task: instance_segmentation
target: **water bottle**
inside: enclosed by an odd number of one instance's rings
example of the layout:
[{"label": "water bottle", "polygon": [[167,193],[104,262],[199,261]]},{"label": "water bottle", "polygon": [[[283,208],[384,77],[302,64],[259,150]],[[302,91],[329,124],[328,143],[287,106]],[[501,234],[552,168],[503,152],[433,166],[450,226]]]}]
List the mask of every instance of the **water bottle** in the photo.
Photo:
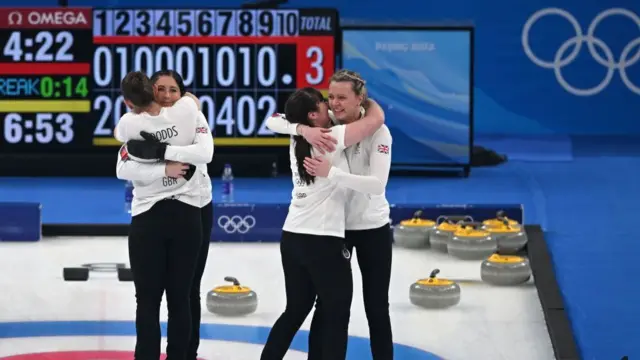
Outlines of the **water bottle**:
[{"label": "water bottle", "polygon": [[231,165],[229,164],[225,164],[222,176],[222,202],[233,202],[233,180],[234,178]]},{"label": "water bottle", "polygon": [[132,181],[126,181],[125,184],[125,211],[129,214],[131,214],[131,209],[133,197],[133,191],[134,187]]}]

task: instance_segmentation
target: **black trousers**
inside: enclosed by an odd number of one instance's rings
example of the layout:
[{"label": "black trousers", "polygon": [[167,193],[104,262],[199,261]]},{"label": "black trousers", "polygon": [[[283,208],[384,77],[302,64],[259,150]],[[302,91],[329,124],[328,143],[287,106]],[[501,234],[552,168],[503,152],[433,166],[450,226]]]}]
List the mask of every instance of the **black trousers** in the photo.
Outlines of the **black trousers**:
[{"label": "black trousers", "polygon": [[197,352],[200,342],[201,308],[201,283],[207,260],[213,223],[213,205],[211,201],[210,203],[201,209],[202,237],[202,241],[197,260],[191,291],[191,324],[192,322],[191,339],[187,356],[187,360],[197,360]]},{"label": "black trousers", "polygon": [[318,319],[324,331],[318,343],[326,360],[343,360],[346,356],[350,311],[353,289],[350,262],[344,255],[345,246],[343,238],[297,234],[284,231],[280,245],[285,281],[287,303],[286,308],[272,328],[262,353],[261,360],[281,360],[285,355],[295,335],[313,307],[316,297],[322,299],[324,309],[322,317]]},{"label": "black trousers", "polygon": [[[351,252],[355,248],[362,277],[364,306],[369,326],[371,353],[374,360],[393,360],[393,345],[392,332],[389,311],[389,287],[391,274],[392,256],[392,239],[389,224],[382,227],[374,229],[346,231],[345,240],[348,248]],[[320,297],[317,302],[315,311],[311,326],[309,340],[309,360],[324,359],[324,350],[321,344],[321,338],[327,330],[324,326],[322,319],[326,311],[330,311]]]},{"label": "black trousers", "polygon": [[190,299],[195,268],[202,242],[201,209],[175,200],[164,200],[157,203],[149,210],[132,218],[129,236],[129,258],[134,281],[137,305],[136,312],[136,335],[135,360],[157,360],[160,356],[161,335],[159,314],[163,294],[166,290],[168,311],[167,360],[186,360],[192,328]]}]

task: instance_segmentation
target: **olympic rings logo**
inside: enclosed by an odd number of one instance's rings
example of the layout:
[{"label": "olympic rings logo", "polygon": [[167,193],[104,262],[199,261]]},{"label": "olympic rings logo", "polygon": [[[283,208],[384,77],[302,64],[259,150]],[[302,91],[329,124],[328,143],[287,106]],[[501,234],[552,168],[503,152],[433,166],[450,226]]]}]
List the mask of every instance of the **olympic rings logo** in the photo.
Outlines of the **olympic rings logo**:
[{"label": "olympic rings logo", "polygon": [[244,217],[236,215],[230,217],[225,215],[219,217],[217,222],[219,227],[229,234],[237,233],[244,234],[248,232],[256,225],[256,221],[254,217],[250,215]]},{"label": "olympic rings logo", "polygon": [[[565,10],[557,8],[546,8],[536,12],[528,19],[523,28],[522,35],[522,42],[525,53],[534,64],[546,69],[553,69],[558,82],[566,91],[577,96],[590,96],[598,94],[608,86],[613,78],[615,71],[619,71],[621,79],[630,91],[640,95],[640,87],[631,82],[625,70],[640,60],[640,48],[630,57],[632,50],[640,45],[640,37],[635,38],[624,47],[617,62],[609,46],[602,40],[595,36],[596,29],[602,20],[612,15],[621,15],[630,19],[640,28],[640,17],[632,11],[621,8],[612,8],[599,13],[590,24],[585,36],[580,25],[574,16]],[[546,61],[541,59],[534,54],[529,43],[529,33],[533,25],[540,19],[548,15],[556,15],[564,18],[573,26],[576,35],[563,43],[556,52],[553,61]],[[568,83],[562,74],[562,69],[574,61],[582,48],[583,42],[587,45],[590,55],[601,65],[607,69],[607,73],[600,83],[590,88],[584,89],[575,87]],[[573,50],[566,56],[567,50],[573,46]],[[604,57],[598,52],[597,47],[604,53]]]}]

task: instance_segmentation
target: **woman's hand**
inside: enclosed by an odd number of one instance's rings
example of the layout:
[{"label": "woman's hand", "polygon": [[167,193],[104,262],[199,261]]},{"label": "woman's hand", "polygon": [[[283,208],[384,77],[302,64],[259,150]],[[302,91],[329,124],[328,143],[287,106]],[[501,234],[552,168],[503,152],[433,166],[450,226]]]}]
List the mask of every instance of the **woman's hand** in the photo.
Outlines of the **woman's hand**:
[{"label": "woman's hand", "polygon": [[335,144],[337,144],[337,140],[329,134],[332,130],[330,129],[315,127],[300,126],[300,135],[316,149],[322,154],[325,154],[325,152],[333,152],[335,149]]},{"label": "woman's hand", "polygon": [[313,176],[324,177],[328,177],[331,167],[331,163],[325,158],[321,157],[311,158],[307,157],[304,161],[304,166],[308,173]]},{"label": "woman's hand", "polygon": [[166,161],[165,169],[165,173],[167,177],[176,178],[176,179],[184,177],[189,169],[190,165],[178,162],[170,161]]}]

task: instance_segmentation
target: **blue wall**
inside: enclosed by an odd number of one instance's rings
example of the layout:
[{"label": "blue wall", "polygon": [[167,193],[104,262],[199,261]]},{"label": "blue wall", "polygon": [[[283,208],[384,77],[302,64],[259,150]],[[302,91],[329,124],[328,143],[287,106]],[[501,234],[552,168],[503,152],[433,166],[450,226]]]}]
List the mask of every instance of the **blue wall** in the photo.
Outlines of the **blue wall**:
[{"label": "blue wall", "polygon": [[[502,0],[485,1],[461,0],[440,1],[410,0],[391,2],[379,0],[365,1],[324,0],[321,4],[310,0],[291,0],[288,7],[337,7],[343,24],[384,23],[418,24],[447,23],[474,24],[476,28],[475,47],[475,106],[476,134],[640,134],[640,16],[640,0],[546,1],[524,1],[518,2]],[[531,49],[541,60],[552,62],[559,48],[566,44],[564,55],[560,54],[558,71],[537,65],[524,53],[522,40],[523,26],[536,11],[555,6],[561,7],[573,16],[583,36],[587,35],[589,26],[596,17],[608,9],[621,8],[628,9],[631,16],[615,15],[605,16],[595,28],[592,53],[585,41],[574,55],[575,45],[567,42],[577,35],[570,22],[556,15],[547,15],[536,22],[529,33]],[[71,6],[152,7],[156,2],[152,0],[69,0]],[[219,1],[174,0],[162,2],[164,7],[185,7],[196,6],[237,7],[242,1],[223,0]],[[566,78],[566,83],[576,89],[592,88],[603,82],[601,88],[588,95],[569,93],[556,77]],[[627,52],[626,61],[620,59],[626,46]],[[621,75],[626,74],[628,81],[626,85]]]}]

